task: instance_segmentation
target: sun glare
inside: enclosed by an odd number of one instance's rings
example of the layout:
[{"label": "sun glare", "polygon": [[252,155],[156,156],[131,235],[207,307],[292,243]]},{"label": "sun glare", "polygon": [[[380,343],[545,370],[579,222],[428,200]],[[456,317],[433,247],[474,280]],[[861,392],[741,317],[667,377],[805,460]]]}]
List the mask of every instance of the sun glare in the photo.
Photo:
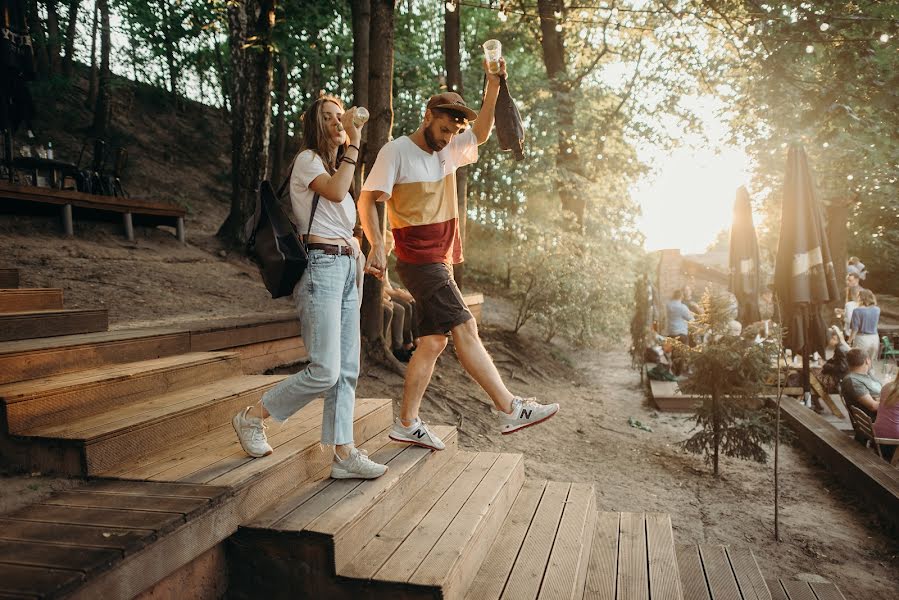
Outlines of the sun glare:
[{"label": "sun glare", "polygon": [[685,254],[704,252],[721,230],[730,228],[733,204],[737,188],[745,184],[752,195],[753,189],[749,186],[750,160],[742,149],[726,145],[721,141],[726,138],[727,126],[718,115],[716,103],[708,99],[695,99],[696,109],[701,117],[708,141],[704,141],[697,135],[685,135],[681,141],[682,145],[670,152],[656,148],[645,148],[641,153],[641,160],[657,168],[633,189],[633,197],[641,207],[642,213],[637,224],[645,236],[645,248],[650,251],[671,248],[678,248]]}]

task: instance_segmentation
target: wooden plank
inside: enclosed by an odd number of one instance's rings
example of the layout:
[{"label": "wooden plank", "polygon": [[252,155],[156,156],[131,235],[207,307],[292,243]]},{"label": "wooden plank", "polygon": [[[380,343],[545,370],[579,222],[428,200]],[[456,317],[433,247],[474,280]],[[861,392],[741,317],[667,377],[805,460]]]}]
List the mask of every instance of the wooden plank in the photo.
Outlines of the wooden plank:
[{"label": "wooden plank", "polygon": [[34,521],[33,522],[96,526],[101,527],[115,527],[133,529],[142,529],[156,531],[165,531],[183,522],[184,518],[181,513],[129,510],[118,510],[35,504],[8,515],[11,519]]},{"label": "wooden plank", "polygon": [[615,600],[617,587],[618,552],[620,517],[619,512],[599,512],[596,522],[590,558],[584,595],[584,600]]},{"label": "wooden plank", "polygon": [[245,322],[216,323],[211,328],[208,324],[202,329],[197,329],[192,325],[185,325],[191,328],[191,351],[207,351],[234,348],[262,342],[291,338],[298,338],[300,334],[300,324],[297,316],[294,314],[286,317],[282,316],[275,320],[262,322],[257,321]]},{"label": "wooden plank", "polygon": [[546,481],[527,480],[523,485],[496,539],[469,589],[466,600],[499,600],[520,551],[521,547],[545,489]]},{"label": "wooden plank", "polygon": [[699,549],[711,596],[713,600],[743,600],[740,592],[731,566],[724,547],[719,545],[713,545],[701,544]]},{"label": "wooden plank", "polygon": [[0,564],[15,564],[35,567],[54,568],[65,570],[81,571],[87,573],[105,564],[107,565],[122,557],[122,551],[115,549],[105,548],[79,547],[75,548],[71,546],[34,542],[10,540],[0,540]]},{"label": "wooden plank", "polygon": [[5,289],[11,289],[18,288],[20,284],[19,269],[9,268],[0,268],[0,288]]},{"label": "wooden plank", "polygon": [[441,536],[461,508],[487,474],[500,455],[492,453],[478,453],[462,474],[454,482],[450,488],[432,508],[394,553],[375,574],[374,579],[389,581],[407,581],[430,552],[434,544]]},{"label": "wooden plank", "polygon": [[585,525],[586,529],[578,569],[578,578],[576,582],[574,596],[575,600],[582,600],[586,592],[587,586],[587,575],[590,562],[598,517],[594,500],[589,512],[587,521]]},{"label": "wooden plank", "polygon": [[817,597],[817,600],[847,600],[835,584],[828,582],[810,582],[809,584],[813,591]]},{"label": "wooden plank", "polygon": [[86,547],[117,549],[127,554],[138,550],[154,539],[155,535],[152,530],[103,527],[97,527],[89,525],[75,525],[55,523],[46,523],[18,520],[4,517],[0,519],[0,540],[15,540],[39,543],[55,543],[77,548]]},{"label": "wooden plank", "polygon": [[816,596],[808,582],[796,580],[788,580],[782,579],[781,582],[790,600],[817,600]]},{"label": "wooden plank", "polygon": [[544,575],[549,556],[570,489],[570,484],[561,482],[548,482],[535,515],[531,523],[501,598],[509,600],[537,598]]},{"label": "wooden plank", "polygon": [[766,582],[772,597],[772,600],[789,600],[789,599],[779,579],[767,579]]},{"label": "wooden plank", "polygon": [[468,452],[457,452],[440,472],[414,494],[407,504],[400,509],[397,513],[360,551],[349,563],[336,569],[340,576],[364,579],[371,579],[378,570],[393,554],[426,515],[471,463],[477,454]]},{"label": "wooden plank", "polygon": [[292,365],[303,362],[308,362],[309,354],[301,338],[296,337],[264,342],[238,347],[232,349],[240,354],[242,367],[245,373],[261,373],[281,366]]},{"label": "wooden plank", "polygon": [[[388,476],[392,471],[399,480],[381,494],[377,500],[372,499],[379,491],[374,484],[378,480],[366,482],[336,507],[347,507],[345,512],[331,510],[309,526],[312,531],[331,532],[335,559],[335,567],[339,569],[350,561],[409,500],[413,492],[426,485],[439,470],[443,468],[455,453],[457,445],[457,434],[455,428],[445,427],[446,431],[441,432],[442,427],[436,427],[437,433],[446,444],[445,450],[436,453],[424,448],[408,446],[398,458],[391,461]],[[356,515],[351,512],[354,505],[364,507]],[[340,516],[344,519],[341,525]]]},{"label": "wooden plank", "polygon": [[445,598],[461,598],[469,586],[495,538],[524,481],[524,463],[522,454],[501,454],[484,478],[462,507],[409,580],[409,583],[425,586],[441,586]]},{"label": "wooden plank", "polygon": [[178,356],[91,369],[80,374],[72,373],[46,379],[0,386],[0,397],[7,406],[7,417],[10,433],[17,435],[40,435],[38,428],[65,424],[130,403],[138,402],[149,397],[226,378],[239,368],[236,355],[215,355],[189,354]]},{"label": "wooden plank", "polygon": [[54,288],[28,288],[24,289],[0,289],[0,313],[46,310],[56,310],[63,309],[63,290]]},{"label": "wooden plank", "polygon": [[145,496],[163,496],[189,498],[200,498],[211,499],[219,497],[226,492],[226,488],[212,486],[189,484],[118,480],[93,480],[85,487],[72,490],[74,492],[83,491],[102,492],[108,494],[115,494]]},{"label": "wooden plank", "polygon": [[620,519],[617,589],[617,599],[622,600],[649,600],[649,583],[648,578],[645,515],[642,513],[622,512]]},{"label": "wooden plank", "polygon": [[41,597],[56,596],[72,589],[84,580],[84,576],[81,572],[73,570],[61,570],[18,565],[0,564],[0,591],[7,594],[29,594]]},{"label": "wooden plank", "polygon": [[188,516],[207,505],[207,499],[157,496],[142,496],[115,494],[107,494],[102,492],[84,491],[58,492],[47,499],[43,500],[43,504],[70,507],[95,508],[103,508],[123,510],[137,510],[153,512],[178,513]]},{"label": "wooden plank", "polygon": [[690,600],[711,600],[705,573],[698,547],[694,545],[677,546],[677,559],[680,579],[683,590],[684,597]]},{"label": "wooden plank", "polygon": [[736,579],[744,600],[772,600],[771,595],[755,558],[751,550],[747,548],[737,548],[727,547],[726,551],[735,575]]},{"label": "wooden plank", "polygon": [[670,516],[662,513],[646,513],[646,523],[647,553],[648,556],[650,595],[653,600],[683,600],[684,596],[681,587]]},{"label": "wooden plank", "polygon": [[576,483],[571,485],[546,568],[538,598],[549,600],[560,598],[580,598],[580,594],[576,595],[581,559],[587,524],[590,520],[595,492],[593,486],[589,484]]},{"label": "wooden plank", "polygon": [[156,329],[142,332],[132,332],[114,331],[63,337],[0,343],[0,383],[9,383],[94,368],[105,365],[144,360],[189,352],[189,334]]},{"label": "wooden plank", "polygon": [[[303,503],[273,525],[275,529],[290,531],[300,531],[306,529],[317,518],[340,502],[364,482],[360,479],[350,479],[338,480],[328,479],[320,489]],[[406,445],[389,441],[388,431],[384,431],[367,443],[367,447],[359,446],[363,450],[369,452],[373,460],[382,464],[388,463],[405,449]]]},{"label": "wooden plank", "polygon": [[60,190],[49,188],[20,185],[0,180],[0,197],[16,200],[39,203],[63,205],[70,204],[77,207],[116,212],[131,212],[137,214],[162,216],[183,217],[187,215],[186,209],[171,204],[128,197],[116,196],[104,196],[89,194],[71,190]]},{"label": "wooden plank", "polygon": [[0,314],[0,341],[10,341],[35,338],[71,335],[104,331],[108,328],[108,311],[104,309],[63,309],[61,310],[14,312]]}]

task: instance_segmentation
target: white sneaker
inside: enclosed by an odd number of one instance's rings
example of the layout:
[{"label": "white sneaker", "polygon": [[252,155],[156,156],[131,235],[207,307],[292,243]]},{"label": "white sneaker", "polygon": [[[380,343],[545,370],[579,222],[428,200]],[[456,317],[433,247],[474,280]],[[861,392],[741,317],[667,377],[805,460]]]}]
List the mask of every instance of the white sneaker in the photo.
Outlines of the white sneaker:
[{"label": "white sneaker", "polygon": [[425,423],[417,417],[410,427],[404,427],[401,420],[397,419],[392,428],[389,434],[390,439],[396,441],[409,443],[434,450],[445,450],[445,443],[429,429]]},{"label": "white sneaker", "polygon": [[234,416],[232,420],[232,424],[244,451],[251,457],[262,457],[272,454],[273,448],[268,444],[265,432],[266,427],[260,417],[248,417],[247,414],[253,407],[249,406]]},{"label": "white sneaker", "polygon": [[381,476],[388,470],[388,466],[377,463],[369,459],[366,452],[353,448],[349,456],[345,459],[341,460],[335,455],[333,462],[332,460],[331,478],[338,479],[360,478],[365,479],[373,479]]},{"label": "white sneaker", "polygon": [[525,399],[518,397],[514,397],[512,401],[512,410],[511,414],[500,412],[501,433],[505,435],[542,422],[554,416],[559,409],[559,404],[555,403],[543,405],[537,403],[533,398]]}]

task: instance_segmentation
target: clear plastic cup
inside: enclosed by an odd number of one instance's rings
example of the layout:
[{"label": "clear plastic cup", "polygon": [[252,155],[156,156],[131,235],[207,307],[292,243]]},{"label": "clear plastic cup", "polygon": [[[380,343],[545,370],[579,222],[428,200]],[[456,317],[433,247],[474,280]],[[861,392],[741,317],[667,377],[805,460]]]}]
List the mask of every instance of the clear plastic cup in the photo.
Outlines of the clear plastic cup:
[{"label": "clear plastic cup", "polygon": [[353,123],[357,128],[365,124],[370,118],[370,114],[368,110],[364,107],[357,107],[354,114]]},{"label": "clear plastic cup", "polygon": [[484,51],[488,69],[490,73],[498,73],[500,70],[500,59],[502,55],[502,46],[500,41],[495,39],[489,39],[483,45]]}]

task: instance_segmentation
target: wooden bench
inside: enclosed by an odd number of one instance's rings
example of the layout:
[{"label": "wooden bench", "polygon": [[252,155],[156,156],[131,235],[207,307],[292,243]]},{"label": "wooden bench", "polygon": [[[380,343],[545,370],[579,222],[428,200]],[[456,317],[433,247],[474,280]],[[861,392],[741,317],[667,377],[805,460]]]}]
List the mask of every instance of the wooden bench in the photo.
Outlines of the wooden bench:
[{"label": "wooden bench", "polygon": [[873,512],[878,512],[895,527],[899,527],[899,468],[892,466],[844,432],[837,430],[820,415],[796,402],[785,401],[781,405],[786,421],[793,426],[801,442],[811,454],[828,467],[844,484],[857,492],[859,501]]},{"label": "wooden bench", "polygon": [[117,213],[121,213],[126,236],[130,242],[134,239],[133,225],[135,216],[143,223],[151,225],[163,224],[176,226],[178,240],[184,244],[185,238],[184,218],[188,212],[184,209],[174,205],[131,198],[88,194],[75,191],[21,185],[0,181],[0,199],[12,201],[57,205],[61,206],[64,233],[68,236],[74,236],[73,208]]}]

